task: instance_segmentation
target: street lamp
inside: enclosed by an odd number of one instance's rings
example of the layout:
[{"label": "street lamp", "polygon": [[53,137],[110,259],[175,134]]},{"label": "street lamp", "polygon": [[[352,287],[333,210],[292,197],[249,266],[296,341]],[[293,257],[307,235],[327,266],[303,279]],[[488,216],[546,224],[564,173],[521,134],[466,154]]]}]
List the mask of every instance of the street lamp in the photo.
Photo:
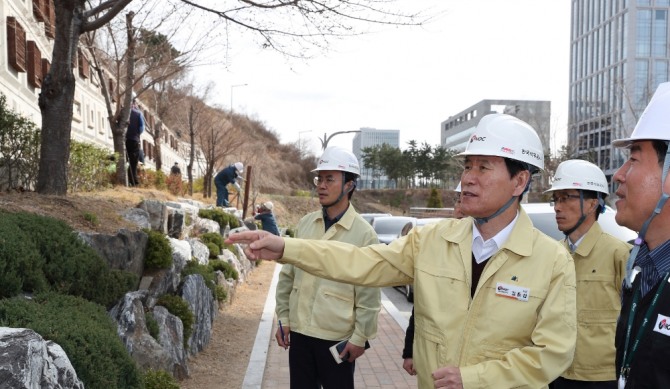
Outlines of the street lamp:
[{"label": "street lamp", "polygon": [[359,133],[362,131],[358,130],[352,130],[348,131],[342,131],[336,132],[332,134],[329,137],[325,132],[323,139],[318,138],[320,139],[322,145],[322,149],[325,150],[326,149],[331,138],[335,136],[336,135],[346,133]]},{"label": "street lamp", "polygon": [[230,90],[230,105],[231,113],[233,110],[233,92],[234,88],[248,86],[248,84],[246,83],[244,84],[239,84],[231,85]]}]

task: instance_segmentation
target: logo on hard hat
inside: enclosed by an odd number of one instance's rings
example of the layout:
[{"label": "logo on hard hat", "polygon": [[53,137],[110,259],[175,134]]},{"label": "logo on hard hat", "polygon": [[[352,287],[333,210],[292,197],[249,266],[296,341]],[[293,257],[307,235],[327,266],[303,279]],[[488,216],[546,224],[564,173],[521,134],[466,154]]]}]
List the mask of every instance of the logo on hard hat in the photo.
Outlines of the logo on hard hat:
[{"label": "logo on hard hat", "polygon": [[484,136],[478,136],[475,134],[473,134],[470,139],[470,143],[471,143],[475,141],[485,141],[486,137]]},{"label": "logo on hard hat", "polygon": [[604,187],[606,186],[601,183],[591,181],[587,181],[586,184],[587,185],[594,186],[602,188],[606,188]]},{"label": "logo on hard hat", "polygon": [[582,185],[581,183],[577,182],[573,182],[572,185],[575,186],[581,187]]},{"label": "logo on hard hat", "polygon": [[501,147],[501,152],[508,154],[512,154],[511,155],[515,154],[515,151],[513,149],[506,147],[502,146],[504,147]]},{"label": "logo on hard hat", "polygon": [[535,152],[530,150],[522,149],[522,154],[524,155],[528,155],[535,159],[540,160],[542,159],[539,154]]}]

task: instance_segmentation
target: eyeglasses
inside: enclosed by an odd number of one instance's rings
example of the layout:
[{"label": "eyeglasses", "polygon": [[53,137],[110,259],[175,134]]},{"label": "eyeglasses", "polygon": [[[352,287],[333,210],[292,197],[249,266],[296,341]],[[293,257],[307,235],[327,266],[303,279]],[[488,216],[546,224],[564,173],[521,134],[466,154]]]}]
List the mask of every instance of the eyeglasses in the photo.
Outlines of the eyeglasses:
[{"label": "eyeglasses", "polygon": [[565,195],[553,196],[550,200],[550,204],[551,206],[555,206],[557,204],[561,204],[566,202],[570,199],[579,199],[581,195],[567,194],[563,194]]},{"label": "eyeglasses", "polygon": [[335,178],[331,176],[324,177],[316,176],[318,177],[314,177],[313,184],[318,187],[325,182],[326,186],[330,186],[336,182]]}]

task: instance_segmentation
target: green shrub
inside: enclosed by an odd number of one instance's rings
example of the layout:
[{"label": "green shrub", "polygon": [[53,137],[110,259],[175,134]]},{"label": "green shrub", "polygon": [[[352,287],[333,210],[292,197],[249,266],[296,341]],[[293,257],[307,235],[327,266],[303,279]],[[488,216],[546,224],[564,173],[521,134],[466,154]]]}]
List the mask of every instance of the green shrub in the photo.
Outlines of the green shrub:
[{"label": "green shrub", "polygon": [[[122,271],[112,271],[95,250],[83,242],[68,225],[57,219],[26,213],[12,213],[0,211],[0,235],[7,240],[0,249],[0,265],[5,269],[0,271],[0,277],[4,277],[2,288],[5,293],[15,294],[17,286],[27,292],[37,292],[49,289],[60,293],[79,296],[107,307],[111,306],[137,283],[137,277]],[[15,281],[16,276],[22,281]]]},{"label": "green shrub", "polygon": [[226,300],[227,298],[227,294],[226,290],[223,286],[219,285],[216,285],[216,299],[218,302],[222,302]]},{"label": "green shrub", "polygon": [[217,245],[220,249],[222,249],[226,247],[224,240],[224,239],[219,233],[215,233],[209,232],[211,233],[206,233],[199,236],[200,240],[205,244],[209,243],[213,243]]},{"label": "green shrub", "polygon": [[239,276],[237,271],[231,264],[226,261],[220,260],[210,260],[208,266],[214,271],[220,271],[224,273],[226,279],[232,278],[237,281]]},{"label": "green shrub", "polygon": [[42,269],[45,262],[38,249],[31,242],[31,238],[17,226],[0,216],[3,220],[0,220],[0,298],[11,297],[17,295],[23,291],[45,291],[48,287],[47,281]]},{"label": "green shrub", "polygon": [[236,228],[241,226],[239,220],[233,215],[225,212],[220,209],[201,209],[198,214],[200,218],[205,218],[216,221],[222,229],[228,224],[231,229]]},{"label": "green shrub", "polygon": [[204,177],[198,177],[200,178],[195,178],[193,181],[193,188],[192,188],[194,193],[203,193],[204,191]]},{"label": "green shrub", "polygon": [[[220,234],[216,233],[206,233],[200,236],[201,241],[207,245],[210,251],[210,258],[216,259],[223,249],[227,249],[232,250],[232,245],[225,244],[224,238]],[[216,248],[210,247],[211,243],[217,246]]]},{"label": "green shrub", "polygon": [[194,322],[194,316],[189,307],[188,303],[182,298],[178,296],[165,294],[159,297],[159,298],[156,304],[164,307],[172,314],[180,318],[182,322],[183,326],[184,345],[186,346],[187,342],[191,335]]},{"label": "green shrub", "polygon": [[207,242],[206,245],[209,251],[209,258],[213,258],[213,259],[217,258],[221,251],[220,247],[214,243],[212,242]]},{"label": "green shrub", "polygon": [[37,294],[30,300],[19,297],[0,300],[0,323],[4,326],[32,329],[46,339],[53,341],[61,346],[68,356],[78,376],[87,388],[123,389],[142,388],[141,377],[135,363],[129,355],[117,334],[116,326],[103,307],[80,298],[53,293]]},{"label": "green shrub", "polygon": [[82,215],[83,218],[94,226],[97,226],[99,223],[99,221],[96,215],[90,212],[84,212]]},{"label": "green shrub", "polygon": [[285,232],[285,235],[290,236],[290,237],[295,238],[295,231],[291,228],[287,228]]},{"label": "green shrub", "polygon": [[156,171],[154,176],[153,181],[152,181],[156,189],[162,190],[166,190],[167,188],[167,178],[165,174],[165,173],[160,170]]},{"label": "green shrub", "polygon": [[145,389],[178,389],[180,388],[177,381],[168,373],[162,370],[148,370],[144,375],[144,385]]},{"label": "green shrub", "polygon": [[109,165],[116,163],[110,160],[110,152],[107,148],[102,148],[90,143],[84,143],[72,140],[70,150],[70,157],[68,163],[68,189],[70,192],[85,191],[90,191],[110,186]]},{"label": "green shrub", "polygon": [[36,182],[38,170],[41,139],[41,133],[38,127],[28,118],[9,109],[6,103],[6,97],[0,93],[0,167],[3,173],[0,177],[0,188],[6,189],[25,188],[33,188]]},{"label": "green shrub", "polygon": [[159,340],[160,329],[158,324],[151,311],[149,311],[145,313],[145,317],[146,325],[150,335],[156,340]]},{"label": "green shrub", "polygon": [[439,192],[436,188],[432,188],[430,194],[430,195],[427,201],[427,205],[425,205],[429,208],[442,208],[443,206],[442,200],[440,196]]},{"label": "green shrub", "polygon": [[171,267],[173,261],[172,258],[172,249],[166,236],[159,232],[153,230],[145,229],[144,230],[148,235],[148,240],[145,258],[145,266],[150,269],[166,269]]}]

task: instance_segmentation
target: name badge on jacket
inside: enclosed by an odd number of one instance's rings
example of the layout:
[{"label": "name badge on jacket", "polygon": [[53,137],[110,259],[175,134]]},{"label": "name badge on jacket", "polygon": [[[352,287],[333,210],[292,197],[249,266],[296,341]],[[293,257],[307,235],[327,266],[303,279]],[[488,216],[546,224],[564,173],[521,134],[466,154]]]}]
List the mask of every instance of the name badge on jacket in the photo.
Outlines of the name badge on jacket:
[{"label": "name badge on jacket", "polygon": [[496,289],[495,291],[496,295],[503,297],[515,299],[521,301],[527,302],[530,294],[529,288],[520,287],[520,286],[506,284],[498,282],[496,285]]}]

